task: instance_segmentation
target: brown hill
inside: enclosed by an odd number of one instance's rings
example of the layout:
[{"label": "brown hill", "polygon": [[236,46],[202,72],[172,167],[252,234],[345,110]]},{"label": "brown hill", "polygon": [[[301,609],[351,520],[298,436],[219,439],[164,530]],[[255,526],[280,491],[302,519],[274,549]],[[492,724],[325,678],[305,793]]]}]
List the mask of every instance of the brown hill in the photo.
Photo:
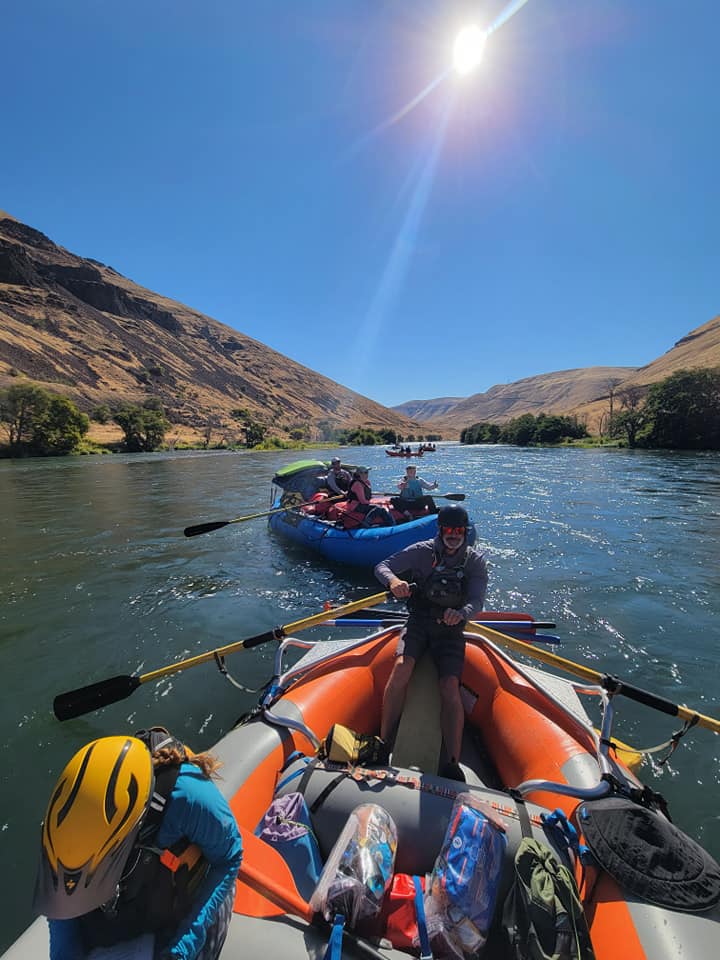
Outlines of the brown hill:
[{"label": "brown hill", "polygon": [[[617,385],[614,392],[615,397],[622,394],[623,389],[630,387],[639,387],[645,390],[650,384],[660,381],[682,369],[720,367],[720,315],[701,326],[696,328],[678,341],[669,351],[650,363],[640,368]],[[584,404],[570,411],[585,419],[591,431],[597,432],[609,408],[610,396],[607,389],[602,396],[594,402]],[[614,398],[613,402],[616,408],[620,401]]]},{"label": "brown hill", "polygon": [[447,438],[457,437],[462,429],[480,421],[501,423],[525,413],[547,413],[576,415],[586,422],[591,432],[598,433],[612,403],[618,410],[623,389],[629,387],[644,388],[667,377],[681,369],[720,367],[720,315],[687,334],[662,356],[642,367],[595,367],[555,372],[524,379],[511,384],[499,385],[463,400],[449,398],[421,401],[411,401],[392,408],[397,411],[421,419],[425,432],[438,432]]},{"label": "brown hill", "polygon": [[0,211],[0,387],[8,386],[22,376],[72,398],[86,413],[101,404],[116,405],[122,401],[140,403],[150,397],[161,399],[171,422],[186,429],[177,432],[201,433],[211,421],[219,428],[232,428],[231,409],[244,408],[282,435],[301,428],[314,438],[320,437],[319,426],[391,428],[405,434],[419,431],[416,423],[285,357],[261,343],[190,308],[138,286],[107,265],[75,255],[51,242],[45,235]]},{"label": "brown hill", "polygon": [[458,404],[466,398],[456,397],[454,398],[440,398],[429,400],[412,400],[393,407],[392,409],[415,420],[425,421],[441,417],[452,410]]},{"label": "brown hill", "polygon": [[[502,423],[527,412],[535,414],[542,412],[565,413],[589,401],[607,394],[609,386],[620,382],[636,369],[626,367],[592,367],[555,372],[523,379],[510,384],[495,385],[485,393],[479,393],[457,403],[444,413],[434,417],[425,423],[426,430],[442,433],[444,437],[458,436],[460,431],[471,424],[483,421]],[[404,410],[404,406],[396,409]]]}]

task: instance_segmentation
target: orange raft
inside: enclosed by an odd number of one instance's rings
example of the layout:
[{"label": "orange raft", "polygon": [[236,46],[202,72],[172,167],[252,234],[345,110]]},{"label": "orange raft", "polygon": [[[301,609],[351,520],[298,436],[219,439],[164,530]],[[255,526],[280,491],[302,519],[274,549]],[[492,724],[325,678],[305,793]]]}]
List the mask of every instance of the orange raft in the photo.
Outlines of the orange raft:
[{"label": "orange raft", "polygon": [[[421,874],[431,872],[457,792],[470,791],[498,811],[507,824],[508,846],[503,881],[504,890],[509,886],[513,855],[522,836],[517,806],[508,789],[515,788],[527,800],[533,834],[554,846],[540,815],[561,808],[571,821],[581,801],[605,794],[609,778],[635,789],[641,785],[634,775],[601,741],[578,697],[576,684],[534,667],[524,666],[484,638],[469,634],[462,684],[466,718],[461,761],[467,784],[437,776],[444,758],[437,750],[438,715],[433,713],[433,678],[428,686],[422,675],[431,665],[422,660],[414,674],[390,767],[367,769],[308,761],[334,722],[365,733],[379,730],[382,695],[392,664],[400,627],[391,627],[363,640],[313,643],[290,639],[282,644],[310,650],[293,669],[281,675],[282,646],[278,652],[274,682],[257,712],[225,737],[213,748],[224,762],[224,788],[247,842],[233,921],[223,957],[261,956],[266,960],[313,956],[328,934],[311,923],[312,912],[297,890],[290,872],[277,852],[252,834],[276,792],[302,791],[312,812],[313,828],[325,859],[356,805],[370,801],[389,811],[399,829],[395,872]],[[596,960],[675,960],[679,955],[696,958],[714,957],[720,909],[691,914],[653,905],[624,892],[603,869],[575,865]],[[356,941],[345,945],[342,957],[367,956],[400,958],[408,954]]]},{"label": "orange raft", "polygon": [[[632,790],[641,784],[618,756],[628,756],[611,748],[612,703],[601,688],[575,683],[515,660],[492,642],[493,631],[469,624],[462,684],[465,718],[461,763],[466,783],[437,775],[444,763],[438,732],[438,683],[430,661],[422,659],[414,671],[389,766],[368,769],[317,761],[316,750],[335,722],[362,733],[378,732],[384,687],[391,669],[400,627],[394,624],[362,639],[314,642],[288,637],[277,648],[273,676],[257,708],[211,748],[224,763],[220,784],[243,834],[244,852],[233,915],[220,960],[300,960],[324,957],[329,931],[313,912],[278,850],[254,835],[274,796],[299,791],[305,795],[322,859],[326,860],[354,808],[370,801],[387,811],[397,828],[396,873],[422,875],[431,871],[444,837],[455,796],[468,791],[503,818],[507,839],[498,904],[510,885],[514,856],[523,835],[519,809],[527,811],[530,831],[572,865],[572,859],[542,818],[560,808],[577,825],[577,814],[608,790],[610,781]],[[716,956],[720,917],[719,905],[692,913],[661,907],[623,889],[600,866],[574,864],[596,960],[707,960]],[[350,933],[343,938],[342,960],[403,960],[408,954]],[[47,923],[38,919],[8,951],[5,960],[39,960],[48,956]],[[601,698],[604,706],[601,733],[597,734],[579,697],[588,694]],[[288,670],[281,664],[294,647],[304,650],[302,658]],[[492,620],[531,619],[518,614],[482,614]],[[498,954],[485,950],[480,960],[499,960]]]}]

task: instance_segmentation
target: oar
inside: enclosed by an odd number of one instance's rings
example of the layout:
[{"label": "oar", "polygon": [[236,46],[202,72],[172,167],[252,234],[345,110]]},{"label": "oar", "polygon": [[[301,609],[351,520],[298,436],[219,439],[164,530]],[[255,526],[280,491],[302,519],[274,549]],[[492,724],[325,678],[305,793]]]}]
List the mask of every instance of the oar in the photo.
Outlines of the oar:
[{"label": "oar", "polygon": [[264,517],[274,514],[313,505],[317,503],[327,503],[345,499],[347,495],[343,494],[317,501],[302,502],[298,504],[290,504],[286,507],[281,507],[262,512],[240,517],[226,521],[219,521],[203,523],[186,527],[183,532],[186,537],[192,537],[219,529],[228,525]]},{"label": "oar", "polygon": [[[491,626],[503,631],[507,629],[513,632],[524,632],[539,629],[554,629],[557,625],[555,621],[537,621],[530,619],[515,619],[511,615],[490,619],[483,619],[482,614],[472,619],[472,623]],[[329,624],[344,622],[367,625],[379,622],[384,625],[408,620],[409,613],[403,610],[367,609],[362,619],[355,618],[353,614],[340,617],[336,617],[334,621],[328,621]]]},{"label": "oar", "polygon": [[[381,620],[367,618],[369,619],[346,619],[325,621],[328,626],[352,627],[357,626],[371,626],[384,629],[406,623],[405,619],[393,619]],[[543,643],[556,646],[562,643],[561,638],[556,635],[532,633],[532,643]],[[521,638],[530,631],[524,630],[511,627],[504,627],[500,624],[501,628],[506,631],[508,636]],[[478,625],[483,625],[484,621],[478,621]],[[494,626],[498,626],[497,621],[493,621]]]},{"label": "oar", "polygon": [[[428,491],[427,495],[428,495],[434,498],[441,498],[460,502],[466,500],[466,494],[462,493],[436,493],[432,491]],[[375,495],[394,497],[402,496],[402,494],[397,491],[394,492],[377,494]]]},{"label": "oar", "polygon": [[[550,629],[556,626],[554,622],[535,622],[516,620],[501,621],[495,620],[490,621],[480,620],[475,620],[471,623],[483,626],[491,626],[504,632],[508,631],[513,634],[527,632],[537,629]],[[397,614],[399,615],[390,614],[385,618],[371,617],[360,618],[350,617],[343,617],[327,621],[327,625],[375,625],[383,627],[403,623],[407,620],[407,615]]]},{"label": "oar", "polygon": [[335,617],[338,612],[349,613],[383,602],[392,595],[388,592],[383,592],[355,601],[270,630],[258,635],[168,665],[142,675],[119,675],[75,690],[60,694],[55,698],[53,707],[57,719],[62,721],[76,717],[127,698],[142,684],[176,673],[243,649],[248,649],[311,627]]},{"label": "oar", "polygon": [[466,624],[465,630],[469,633],[495,640],[518,653],[524,653],[544,663],[557,667],[586,681],[600,685],[610,693],[622,695],[637,702],[671,716],[694,722],[715,732],[720,734],[720,720],[700,714],[686,706],[676,704],[657,695],[607,674],[603,674],[587,666],[579,664],[546,650],[538,648],[522,640],[508,636],[491,628],[470,623]]}]

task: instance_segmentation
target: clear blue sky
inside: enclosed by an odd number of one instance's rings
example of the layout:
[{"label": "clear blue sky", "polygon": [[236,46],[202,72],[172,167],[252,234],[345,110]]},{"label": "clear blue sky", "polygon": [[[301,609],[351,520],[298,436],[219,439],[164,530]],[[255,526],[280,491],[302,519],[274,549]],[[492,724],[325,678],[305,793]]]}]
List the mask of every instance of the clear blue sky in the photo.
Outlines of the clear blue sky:
[{"label": "clear blue sky", "polygon": [[[496,0],[202,0],[66,0],[25,0],[3,6],[1,29],[0,207],[77,253],[104,261],[137,282],[192,306],[387,406],[411,399],[471,395],[493,385],[555,370],[595,365],[643,365],[720,311],[720,98],[718,76],[719,0]],[[485,29],[503,17],[512,14],[488,37],[482,64],[466,78],[449,71],[455,34],[469,21]]]}]

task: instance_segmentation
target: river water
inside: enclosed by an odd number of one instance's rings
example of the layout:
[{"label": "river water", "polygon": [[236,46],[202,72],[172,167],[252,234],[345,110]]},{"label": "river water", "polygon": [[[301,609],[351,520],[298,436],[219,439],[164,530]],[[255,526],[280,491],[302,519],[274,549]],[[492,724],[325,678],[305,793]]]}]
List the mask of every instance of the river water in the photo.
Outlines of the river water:
[{"label": "river water", "polygon": [[[51,713],[56,693],[119,674],[141,673],[320,611],[325,600],[344,602],[380,590],[371,573],[330,566],[270,536],[263,518],[248,521],[188,540],[181,533],[187,524],[238,517],[268,509],[272,473],[300,455],[284,452],[127,455],[0,462],[0,681],[3,687],[0,744],[0,848],[6,879],[0,923],[0,952],[29,923],[40,823],[51,787],[72,752],[92,738],[162,722],[197,749],[211,745],[257,698],[234,689],[210,663],[139,688],[130,699],[61,725]],[[563,642],[558,652],[715,717],[719,715],[720,531],[720,455],[586,449],[527,449],[449,444],[424,457],[419,472],[447,492],[462,490],[490,564],[489,609],[525,610],[544,620],[554,620]],[[675,821],[720,859],[720,770],[717,735],[696,727],[663,769],[645,762],[642,778],[668,799]],[[666,741],[679,722],[626,701],[618,701],[617,736],[640,747]],[[269,674],[273,652],[268,645],[229,657],[228,667],[239,681],[256,688]],[[389,460],[381,448],[353,449],[345,458],[369,464],[375,490],[391,490],[404,464]]]}]

